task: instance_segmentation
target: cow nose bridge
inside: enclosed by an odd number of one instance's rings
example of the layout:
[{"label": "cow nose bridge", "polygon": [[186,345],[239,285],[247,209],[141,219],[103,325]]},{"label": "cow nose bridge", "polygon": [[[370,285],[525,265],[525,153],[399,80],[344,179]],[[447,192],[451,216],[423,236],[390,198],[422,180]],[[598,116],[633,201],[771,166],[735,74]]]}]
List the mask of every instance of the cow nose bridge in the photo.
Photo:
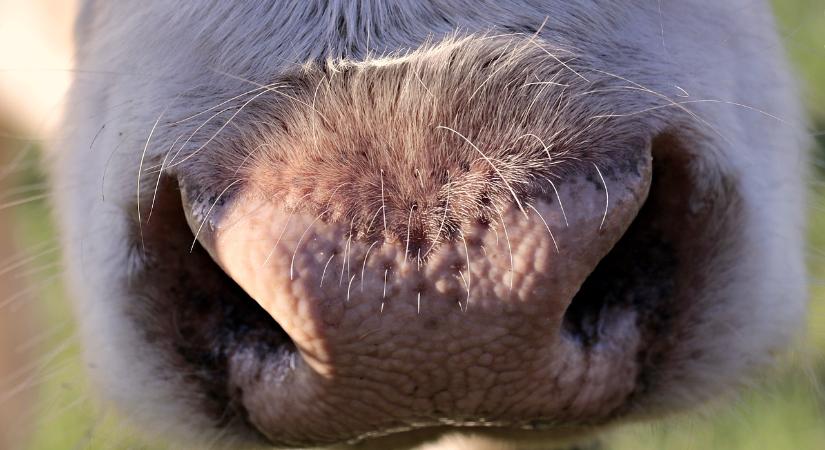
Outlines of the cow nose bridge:
[{"label": "cow nose bridge", "polygon": [[[186,194],[183,200],[191,228],[216,262],[286,331],[313,372],[323,377],[345,380],[360,376],[382,361],[395,361],[403,371],[415,372],[438,362],[460,372],[473,364],[472,359],[494,360],[502,367],[536,364],[552,352],[525,353],[517,348],[551,348],[559,343],[562,315],[583,281],[624,232],[645,199],[650,180],[650,156],[634,148],[636,164],[591,163],[590,169],[553,184],[547,196],[522,197],[499,210],[494,221],[466,224],[438,246],[423,247],[414,255],[404,239],[362,238],[352,232],[352,220],[336,221],[318,211],[287,209],[270,198],[245,190],[217,210],[212,207],[206,227]],[[379,211],[376,223],[385,220]]]}]

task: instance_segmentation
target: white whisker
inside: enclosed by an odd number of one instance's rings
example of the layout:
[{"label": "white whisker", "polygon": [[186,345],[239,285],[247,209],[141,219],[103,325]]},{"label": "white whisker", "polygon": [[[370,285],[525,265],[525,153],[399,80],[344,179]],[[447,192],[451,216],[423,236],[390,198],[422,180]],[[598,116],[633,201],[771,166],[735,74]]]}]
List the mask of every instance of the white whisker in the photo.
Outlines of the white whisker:
[{"label": "white whisker", "polygon": [[204,218],[201,222],[194,236],[192,243],[190,247],[190,254],[194,249],[200,234],[204,226],[208,220],[213,210],[216,205],[227,191],[237,184],[243,180],[236,180],[224,188],[221,192],[216,198],[208,210]]},{"label": "white whisker", "polygon": [[557,199],[559,203],[559,205],[565,224],[566,227],[569,227],[569,224],[568,219],[565,212],[562,201],[560,197],[559,192],[554,182],[548,178],[545,178],[550,184],[554,191]]},{"label": "white whisker", "polygon": [[502,180],[502,181],[509,190],[521,212],[527,217],[526,211],[524,209],[521,202],[518,198],[515,191],[490,158],[485,155],[482,151],[465,136],[459,132],[449,127],[440,125],[435,128],[438,129],[444,129],[455,133],[471,146],[491,167],[499,176]]},{"label": "white whisker", "polygon": [[366,253],[364,259],[362,266],[360,288],[363,293],[364,285],[364,280],[365,270],[368,258],[370,253],[373,248],[379,241],[377,240],[371,244]]},{"label": "white whisker", "polygon": [[297,253],[302,242],[306,235],[310,230],[314,224],[324,216],[329,210],[324,210],[313,220],[302,234],[299,239],[293,252],[290,265],[290,280],[292,281],[294,278],[294,265]]},{"label": "white whisker", "polygon": [[603,217],[599,227],[600,231],[602,229],[606,219],[608,211],[609,205],[609,194],[607,186],[604,178],[601,171],[595,163],[592,163],[602,181],[605,189],[605,208]]},{"label": "white whisker", "polygon": [[321,277],[320,278],[320,282],[319,287],[323,287],[324,278],[328,267],[332,260],[335,256],[334,252],[328,259],[323,268]]},{"label": "white whisker", "polygon": [[528,208],[531,208],[538,216],[544,224],[552,240],[557,253],[559,253],[559,248],[556,240],[549,226],[549,225],[545,219],[534,206],[528,204]]},{"label": "white whisker", "polygon": [[505,235],[505,239],[508,247],[510,263],[510,279],[509,286],[511,292],[513,288],[514,274],[514,261],[511,243],[509,236],[503,216],[500,211],[497,211],[498,215],[501,220],[501,224]]}]

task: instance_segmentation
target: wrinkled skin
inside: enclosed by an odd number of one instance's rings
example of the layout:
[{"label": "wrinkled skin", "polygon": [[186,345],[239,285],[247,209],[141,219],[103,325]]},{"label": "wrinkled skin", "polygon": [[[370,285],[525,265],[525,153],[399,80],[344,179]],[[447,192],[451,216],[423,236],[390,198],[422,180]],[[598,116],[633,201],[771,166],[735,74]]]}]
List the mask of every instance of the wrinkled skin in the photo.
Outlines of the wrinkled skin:
[{"label": "wrinkled skin", "polygon": [[399,3],[338,1],[204,2],[86,2],[78,19],[78,72],[53,173],[59,186],[73,186],[55,193],[71,283],[93,373],[104,393],[146,429],[186,445],[402,448],[445,437],[444,446],[515,445],[540,448],[583,438],[604,425],[688,409],[733,390],[786,346],[804,311],[801,226],[805,157],[797,105],[768,9],[762,2],[624,2],[608,5],[584,1],[481,2],[408,0]]}]

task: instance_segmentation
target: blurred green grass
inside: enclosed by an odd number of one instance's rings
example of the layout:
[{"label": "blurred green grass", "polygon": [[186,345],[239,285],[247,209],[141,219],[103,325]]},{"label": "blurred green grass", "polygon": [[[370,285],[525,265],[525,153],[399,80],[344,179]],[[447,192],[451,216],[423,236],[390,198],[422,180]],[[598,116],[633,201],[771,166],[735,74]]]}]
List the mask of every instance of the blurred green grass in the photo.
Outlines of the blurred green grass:
[{"label": "blurred green grass", "polygon": [[[788,356],[784,368],[735,399],[733,403],[700,413],[673,418],[654,425],[627,425],[610,432],[611,447],[620,450],[667,449],[770,449],[825,449],[825,338],[825,169],[821,169],[813,182],[810,203],[809,267],[811,278],[811,302],[808,337],[799,350]],[[116,416],[98,406],[84,374],[70,308],[64,298],[54,253],[46,250],[56,244],[46,201],[33,201],[15,208],[14,238],[20,248],[45,253],[33,261],[29,280],[38,286],[36,307],[44,332],[38,335],[37,344],[47,358],[30,378],[32,388],[40,389],[35,414],[35,432],[29,446],[33,450],[84,448],[149,448],[149,444],[140,443]],[[815,130],[825,130],[825,1],[775,0],[775,5],[779,22],[791,57],[799,69]],[[23,186],[44,183],[44,178],[38,171],[38,153],[32,150],[21,164],[26,167],[17,178],[16,183]],[[825,168],[825,136],[820,136],[814,157],[820,168]]]}]

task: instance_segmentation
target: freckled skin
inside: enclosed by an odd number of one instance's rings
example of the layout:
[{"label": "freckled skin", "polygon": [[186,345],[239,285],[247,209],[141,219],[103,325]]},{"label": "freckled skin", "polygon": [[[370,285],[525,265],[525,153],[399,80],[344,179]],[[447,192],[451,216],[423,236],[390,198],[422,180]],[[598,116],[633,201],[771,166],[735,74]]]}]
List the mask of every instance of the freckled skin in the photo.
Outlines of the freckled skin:
[{"label": "freckled skin", "polygon": [[425,425],[487,423],[519,427],[536,420],[602,421],[624,402],[634,387],[639,336],[631,314],[616,331],[616,340],[603,348],[586,351],[562,333],[561,321],[568,304],[587,275],[624,232],[646,196],[650,177],[649,158],[645,169],[608,178],[612,202],[605,217],[605,191],[586,179],[565,182],[559,194],[568,202],[567,225],[557,203],[539,202],[523,212],[514,206],[503,212],[495,230],[478,224],[464,234],[465,241],[444,242],[430,252],[425,262],[405,256],[405,242],[370,242],[347,240],[347,224],[325,223],[310,215],[284,211],[265,197],[241,193],[204,228],[190,216],[190,224],[218,264],[275,319],[294,342],[301,356],[279,380],[249,378],[248,373],[235,367],[233,382],[243,387],[244,402],[255,425],[283,443],[320,442],[358,438],[374,430],[394,430]]}]

